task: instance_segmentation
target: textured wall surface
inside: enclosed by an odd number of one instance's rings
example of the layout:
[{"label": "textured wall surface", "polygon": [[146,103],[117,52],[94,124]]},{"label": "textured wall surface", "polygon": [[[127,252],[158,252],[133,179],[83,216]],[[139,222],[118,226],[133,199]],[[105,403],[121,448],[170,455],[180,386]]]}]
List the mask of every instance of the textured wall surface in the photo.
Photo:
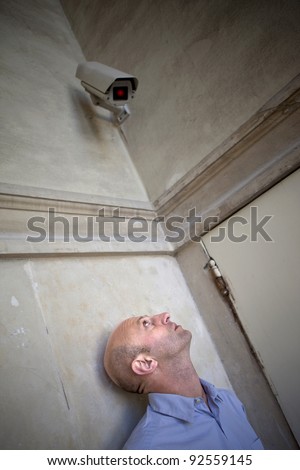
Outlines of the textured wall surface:
[{"label": "textured wall surface", "polygon": [[0,182],[35,187],[139,200],[147,200],[147,196],[132,164],[119,133],[109,120],[109,114],[93,106],[89,97],[75,77],[77,64],[85,59],[64,15],[59,1],[42,0],[38,2],[14,0],[0,3],[0,36],[1,72],[0,81],[1,131]]},{"label": "textured wall surface", "polygon": [[199,374],[218,385],[228,387],[229,381],[175,259],[167,256],[137,257],[122,257],[22,260],[3,261],[1,265],[0,288],[1,330],[0,355],[0,392],[1,414],[0,447],[16,449],[115,449],[122,445],[144,410],[145,402],[141,397],[118,390],[107,378],[102,366],[102,355],[108,334],[121,320],[133,315],[152,314],[162,311],[170,311],[175,321],[193,331],[192,356]]},{"label": "textured wall surface", "polygon": [[140,81],[131,118],[124,125],[131,155],[152,199],[156,198],[197,164],[234,132],[274,95],[299,73],[300,39],[300,4],[298,0],[254,1],[233,2],[229,0],[214,0],[209,2],[202,0],[127,1],[111,0],[77,2],[62,0],[62,4],[85,55],[88,60],[96,60],[136,75]]},{"label": "textured wall surface", "polygon": [[[161,254],[141,255],[117,255],[112,244],[102,256],[97,242],[89,251],[95,256],[81,255],[70,242],[62,253],[54,248],[48,252],[7,250],[6,241],[18,245],[26,216],[39,214],[56,194],[56,205],[69,216],[92,208],[79,205],[91,195],[113,198],[135,202],[149,200],[117,130],[112,126],[108,113],[94,107],[74,76],[77,64],[84,58],[68,24],[58,0],[26,1],[14,0],[1,3],[1,132],[0,183],[5,205],[0,220],[1,254],[12,258],[0,260],[0,406],[1,412],[0,447],[10,449],[111,449],[120,447],[143,412],[146,402],[139,397],[119,391],[108,380],[102,368],[102,355],[107,335],[116,324],[127,316],[169,310],[177,321],[193,331],[192,356],[199,374],[220,386],[230,386],[228,378],[202,318],[202,308],[197,308],[175,258]],[[230,2],[216,2],[197,2],[103,1],[69,2],[63,1],[86,56],[139,75],[140,87],[131,117],[124,129],[137,167],[153,199],[184,174],[292,77],[297,56],[296,4],[291,1],[289,10],[279,0],[269,9],[257,2],[246,2],[236,10]],[[198,278],[197,258],[191,252],[180,260],[187,277]],[[207,289],[206,316],[211,308],[219,314],[223,310]],[[67,192],[80,194],[76,204],[60,204]],[[166,249],[165,243],[158,243],[157,251]],[[14,195],[26,191],[25,197],[19,199]],[[264,421],[261,429],[269,427],[270,421]],[[249,389],[243,395],[249,398]],[[253,407],[254,399],[247,401]]]}]

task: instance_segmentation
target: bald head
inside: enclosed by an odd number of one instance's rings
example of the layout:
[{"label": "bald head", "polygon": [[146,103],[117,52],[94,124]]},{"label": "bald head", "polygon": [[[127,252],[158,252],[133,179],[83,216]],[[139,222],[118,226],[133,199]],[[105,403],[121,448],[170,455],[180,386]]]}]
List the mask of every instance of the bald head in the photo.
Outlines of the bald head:
[{"label": "bald head", "polygon": [[121,323],[112,333],[107,343],[104,358],[104,366],[107,373],[115,384],[128,391],[143,393],[145,388],[145,384],[149,385],[157,375],[161,366],[168,360],[173,359],[184,350],[189,347],[191,337],[191,333],[170,320],[170,314],[166,312],[151,316],[131,317]]},{"label": "bald head", "polygon": [[136,357],[143,353],[148,353],[150,352],[148,347],[138,342],[138,337],[134,337],[131,330],[136,317],[131,317],[120,324],[111,334],[107,343],[104,358],[104,366],[107,373],[114,383],[125,390],[131,392],[139,392],[140,381],[140,377],[136,375],[132,369],[132,363]]}]

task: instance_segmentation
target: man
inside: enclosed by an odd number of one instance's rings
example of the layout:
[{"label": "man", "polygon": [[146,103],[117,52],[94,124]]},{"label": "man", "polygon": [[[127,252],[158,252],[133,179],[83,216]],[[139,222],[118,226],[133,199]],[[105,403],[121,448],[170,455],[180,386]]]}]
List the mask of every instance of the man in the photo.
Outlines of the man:
[{"label": "man", "polygon": [[216,449],[263,449],[262,444],[247,419],[243,405],[232,391],[219,389],[199,378],[190,357],[191,332],[171,321],[169,313],[165,312],[152,316],[132,317],[122,322],[111,335],[108,341],[104,357],[104,368],[115,384],[130,392],[148,394],[149,404],[145,414],[125,444],[124,449]]}]

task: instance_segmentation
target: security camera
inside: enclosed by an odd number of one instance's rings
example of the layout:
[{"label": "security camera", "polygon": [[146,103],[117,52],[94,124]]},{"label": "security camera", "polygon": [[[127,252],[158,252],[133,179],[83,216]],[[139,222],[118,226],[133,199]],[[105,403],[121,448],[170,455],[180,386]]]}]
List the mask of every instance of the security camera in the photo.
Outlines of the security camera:
[{"label": "security camera", "polygon": [[89,93],[94,104],[98,105],[110,110],[116,115],[116,119],[118,123],[122,123],[130,114],[128,107],[129,101],[133,99],[138,85],[138,81],[136,77],[123,72],[103,64],[95,62],[86,62],[78,65],[76,72],[76,76],[80,81],[85,90]]}]

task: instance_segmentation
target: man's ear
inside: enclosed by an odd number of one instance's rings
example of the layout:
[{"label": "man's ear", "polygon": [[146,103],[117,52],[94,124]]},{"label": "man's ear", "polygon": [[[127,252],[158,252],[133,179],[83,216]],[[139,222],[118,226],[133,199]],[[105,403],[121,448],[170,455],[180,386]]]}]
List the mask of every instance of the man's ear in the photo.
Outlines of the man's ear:
[{"label": "man's ear", "polygon": [[138,375],[146,375],[151,373],[154,372],[157,367],[158,363],[157,361],[150,356],[144,355],[146,354],[140,353],[132,362],[131,367],[134,373]]}]

